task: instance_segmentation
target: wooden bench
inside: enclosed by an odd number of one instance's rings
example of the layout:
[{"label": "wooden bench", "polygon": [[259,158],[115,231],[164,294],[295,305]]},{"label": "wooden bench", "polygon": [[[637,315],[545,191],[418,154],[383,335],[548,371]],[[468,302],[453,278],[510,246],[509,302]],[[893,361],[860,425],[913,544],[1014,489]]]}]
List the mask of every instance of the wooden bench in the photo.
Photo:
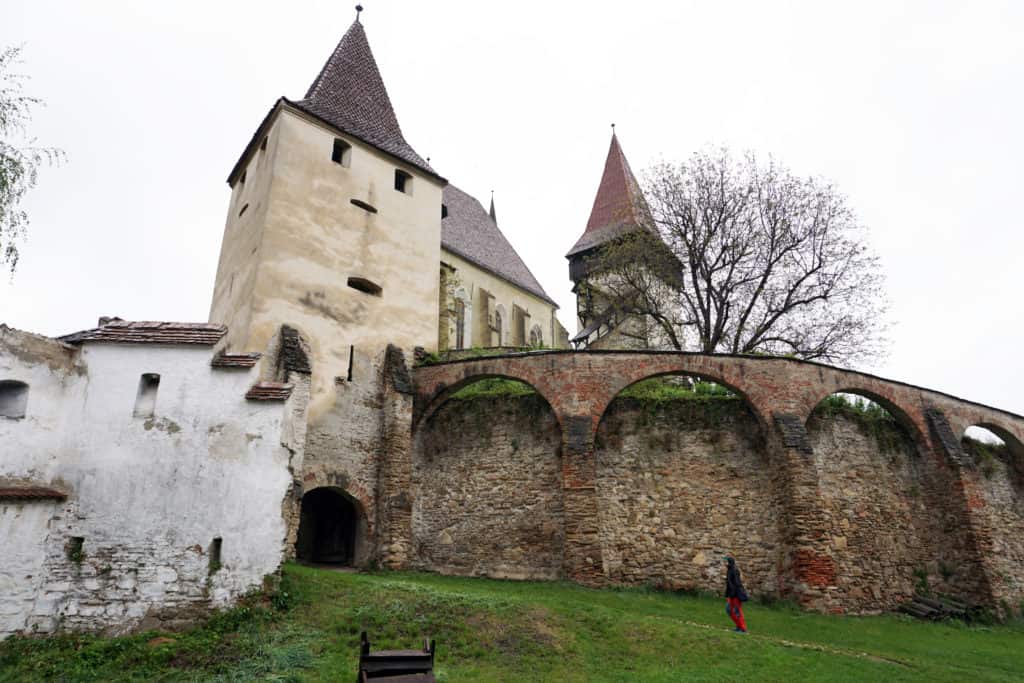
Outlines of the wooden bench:
[{"label": "wooden bench", "polygon": [[357,683],[435,683],[433,672],[435,645],[433,640],[424,639],[423,650],[387,650],[371,651],[367,633],[362,631],[361,641],[359,673]]}]

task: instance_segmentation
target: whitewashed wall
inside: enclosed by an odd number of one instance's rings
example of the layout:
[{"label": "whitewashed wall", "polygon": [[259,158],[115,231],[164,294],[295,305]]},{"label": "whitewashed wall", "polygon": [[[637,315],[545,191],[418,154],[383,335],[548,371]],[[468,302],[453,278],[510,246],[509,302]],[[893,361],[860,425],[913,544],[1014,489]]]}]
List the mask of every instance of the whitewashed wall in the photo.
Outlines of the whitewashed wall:
[{"label": "whitewashed wall", "polygon": [[[212,369],[210,347],[86,344],[78,357],[58,343],[0,328],[0,379],[18,379],[30,385],[26,417],[19,420],[0,419],[0,480],[53,485],[70,493],[66,503],[38,501],[2,504],[0,513],[0,636],[24,630],[48,632],[59,628],[119,631],[189,618],[191,611],[229,604],[233,598],[256,587],[281,564],[287,532],[281,508],[294,480],[289,465],[301,458],[305,408],[301,391],[287,403],[246,401],[243,395],[256,380],[255,370]],[[141,374],[158,373],[161,377],[153,418],[132,416]],[[222,567],[210,576],[208,550],[214,537],[222,538]],[[84,559],[73,563],[66,550],[70,537],[84,537]]]}]

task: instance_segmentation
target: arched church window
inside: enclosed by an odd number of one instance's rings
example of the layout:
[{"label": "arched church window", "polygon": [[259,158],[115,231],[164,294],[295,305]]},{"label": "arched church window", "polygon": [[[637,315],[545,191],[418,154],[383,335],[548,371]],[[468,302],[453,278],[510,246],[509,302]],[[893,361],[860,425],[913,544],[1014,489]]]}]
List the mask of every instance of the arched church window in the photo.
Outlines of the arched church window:
[{"label": "arched church window", "polygon": [[461,349],[465,348],[465,335],[466,309],[465,302],[461,299],[457,298],[455,302],[456,347],[456,349]]},{"label": "arched church window", "polygon": [[529,341],[531,347],[542,347],[543,345],[542,331],[539,325],[534,325],[530,331],[530,343]]},{"label": "arched church window", "polygon": [[502,337],[503,325],[503,313],[500,307],[495,312],[495,329],[497,336],[496,346],[502,346],[503,341]]}]

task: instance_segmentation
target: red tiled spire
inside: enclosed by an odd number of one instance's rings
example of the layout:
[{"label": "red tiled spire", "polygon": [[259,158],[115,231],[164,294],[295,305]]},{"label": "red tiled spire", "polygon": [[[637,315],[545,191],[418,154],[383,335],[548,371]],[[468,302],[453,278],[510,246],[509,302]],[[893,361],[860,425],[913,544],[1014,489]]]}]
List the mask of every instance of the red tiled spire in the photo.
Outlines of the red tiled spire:
[{"label": "red tiled spire", "polygon": [[638,227],[649,227],[648,210],[641,191],[613,130],[612,137],[602,177],[584,233],[568,253],[567,257],[595,247],[613,238]]}]

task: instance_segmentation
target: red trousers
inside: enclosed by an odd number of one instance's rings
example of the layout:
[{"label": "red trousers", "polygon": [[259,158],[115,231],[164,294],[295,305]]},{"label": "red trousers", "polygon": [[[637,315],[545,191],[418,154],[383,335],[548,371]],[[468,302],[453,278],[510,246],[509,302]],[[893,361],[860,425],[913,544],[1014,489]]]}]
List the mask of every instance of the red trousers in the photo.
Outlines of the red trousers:
[{"label": "red trousers", "polygon": [[726,609],[727,613],[738,628],[743,631],[747,630],[745,620],[742,609],[742,604],[739,598],[731,597],[733,598],[727,598],[727,605]]}]

